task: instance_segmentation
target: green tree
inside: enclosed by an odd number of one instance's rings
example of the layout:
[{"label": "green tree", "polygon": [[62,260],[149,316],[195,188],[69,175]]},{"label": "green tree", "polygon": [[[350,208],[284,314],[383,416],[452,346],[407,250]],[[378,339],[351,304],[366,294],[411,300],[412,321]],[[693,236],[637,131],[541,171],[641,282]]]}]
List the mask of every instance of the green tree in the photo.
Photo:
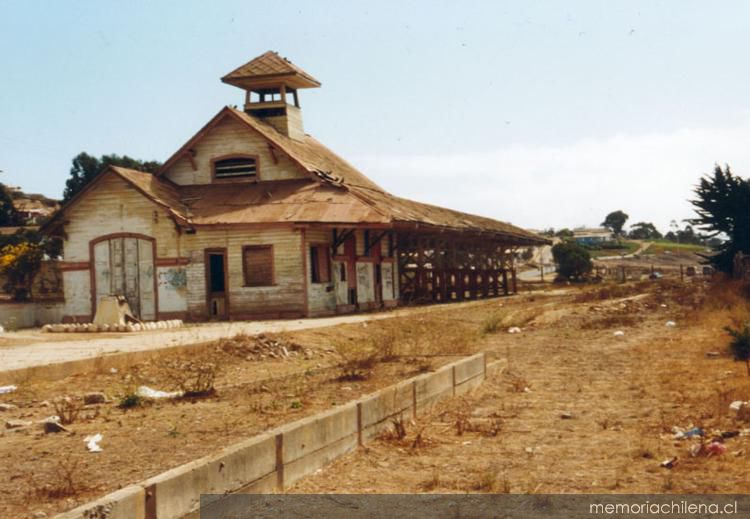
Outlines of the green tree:
[{"label": "green tree", "polygon": [[557,266],[557,270],[560,275],[571,280],[577,280],[582,278],[592,270],[593,266],[589,252],[581,245],[573,241],[564,241],[553,246],[552,249],[553,258]]},{"label": "green tree", "polygon": [[555,236],[558,237],[565,239],[567,238],[571,238],[574,236],[574,232],[571,230],[567,228],[563,228],[555,233]]},{"label": "green tree", "polygon": [[628,236],[632,239],[641,240],[652,240],[661,239],[662,235],[656,228],[653,223],[647,222],[638,222],[638,223],[631,225],[631,229]]},{"label": "green tree", "polygon": [[[696,198],[690,201],[695,208],[697,217],[688,221],[708,233],[703,238],[723,237],[727,239],[715,248],[716,253],[704,258],[719,271],[731,273],[734,257],[737,252],[750,253],[750,182],[732,174],[728,165],[723,169],[716,164],[712,175],[702,178],[694,191]],[[678,233],[677,237],[684,239],[690,237]]]},{"label": "green tree", "polygon": [[119,166],[138,170],[150,173],[156,173],[161,166],[161,163],[156,161],[143,161],[132,158],[126,155],[121,156],[114,154],[104,155],[100,158],[97,158],[84,152],[82,152],[72,159],[72,166],[70,172],[70,176],[66,182],[66,186],[63,193],[63,202],[67,202],[71,199],[110,165]]},{"label": "green tree", "polygon": [[15,208],[12,197],[8,189],[4,184],[0,183],[0,227],[16,226],[24,224],[23,223],[22,219]]},{"label": "green tree", "polygon": [[618,210],[608,214],[605,218],[601,225],[609,229],[618,236],[622,235],[622,231],[625,224],[629,217],[630,216],[620,210]]}]

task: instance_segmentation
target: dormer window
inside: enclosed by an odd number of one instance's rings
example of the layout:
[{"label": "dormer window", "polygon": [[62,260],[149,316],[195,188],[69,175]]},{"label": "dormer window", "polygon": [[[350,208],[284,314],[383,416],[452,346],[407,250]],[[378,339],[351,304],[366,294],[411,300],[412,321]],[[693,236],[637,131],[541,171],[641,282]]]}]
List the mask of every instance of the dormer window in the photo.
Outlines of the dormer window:
[{"label": "dormer window", "polygon": [[218,159],[213,162],[213,170],[214,178],[218,180],[227,179],[253,179],[257,178],[258,168],[258,160],[256,156],[241,155]]}]

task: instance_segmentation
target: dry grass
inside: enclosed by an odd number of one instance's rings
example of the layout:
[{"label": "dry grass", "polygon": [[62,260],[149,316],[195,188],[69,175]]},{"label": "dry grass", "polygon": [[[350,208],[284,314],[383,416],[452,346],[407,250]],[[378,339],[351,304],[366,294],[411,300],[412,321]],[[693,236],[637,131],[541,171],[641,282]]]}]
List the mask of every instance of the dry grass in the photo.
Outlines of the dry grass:
[{"label": "dry grass", "polygon": [[185,357],[163,363],[163,370],[164,368],[163,378],[165,382],[170,389],[175,389],[183,392],[184,396],[188,398],[196,398],[210,396],[215,394],[215,382],[220,370],[218,364],[204,358],[197,358],[193,359]]},{"label": "dry grass", "polygon": [[53,462],[51,469],[47,473],[30,475],[27,482],[27,486],[29,493],[29,497],[33,499],[60,499],[75,496],[87,488],[80,482],[81,478],[81,459],[73,459],[68,455]]},{"label": "dry grass", "polygon": [[369,378],[375,366],[383,362],[401,362],[410,363],[418,360],[416,372],[428,371],[431,367],[425,359],[436,356],[455,355],[465,355],[475,350],[480,337],[469,324],[460,324],[431,316],[418,318],[396,318],[368,323],[361,334],[334,339],[333,344],[340,358],[341,380],[365,380]]},{"label": "dry grass", "polygon": [[69,396],[65,396],[54,400],[53,402],[55,413],[60,419],[60,423],[64,425],[68,425],[73,423],[77,420],[82,409],[82,404]]},{"label": "dry grass", "polygon": [[[401,469],[390,477],[355,453],[323,475],[301,482],[295,491],[312,492],[356,491],[364,486],[373,492],[447,491],[489,492],[656,493],[661,492],[702,493],[749,492],[750,437],[738,436],[725,440],[729,451],[721,456],[689,456],[690,441],[673,441],[673,427],[700,427],[707,431],[738,431],[749,426],[727,408],[732,400],[750,400],[750,377],[730,360],[731,355],[706,356],[706,352],[725,350],[728,339],[721,330],[734,319],[747,319],[750,308],[741,288],[720,281],[709,287],[701,280],[688,280],[683,284],[665,280],[614,287],[585,287],[595,294],[569,296],[553,309],[564,317],[555,322],[542,319],[519,335],[487,335],[485,339],[499,354],[512,357],[512,367],[496,378],[491,377],[472,395],[438,404],[430,416],[419,419],[431,423],[425,431],[435,442],[416,456],[408,447],[412,430],[404,443],[376,445],[381,460]],[[634,296],[644,289],[646,297],[600,304],[593,313],[573,300],[600,301]],[[627,326],[629,331],[623,339],[615,339],[604,329]],[[676,456],[681,460],[671,472],[659,466],[661,461]],[[572,420],[561,420],[561,411],[572,411]],[[486,314],[474,324],[481,331]],[[488,464],[490,459],[501,460],[499,468]],[[678,322],[675,328],[664,326],[669,319]],[[516,310],[509,305],[501,314]]]}]

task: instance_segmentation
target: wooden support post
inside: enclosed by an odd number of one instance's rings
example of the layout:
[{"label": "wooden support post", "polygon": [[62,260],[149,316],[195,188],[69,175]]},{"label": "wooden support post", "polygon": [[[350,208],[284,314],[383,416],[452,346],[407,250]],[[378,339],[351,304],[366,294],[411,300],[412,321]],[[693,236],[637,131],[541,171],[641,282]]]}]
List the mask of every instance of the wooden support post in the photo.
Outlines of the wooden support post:
[{"label": "wooden support post", "polygon": [[514,267],[511,272],[512,276],[512,285],[513,293],[517,295],[517,281],[516,270]]},{"label": "wooden support post", "polygon": [[509,291],[508,281],[507,270],[503,269],[502,272],[503,285],[504,295],[508,296],[510,292]]}]

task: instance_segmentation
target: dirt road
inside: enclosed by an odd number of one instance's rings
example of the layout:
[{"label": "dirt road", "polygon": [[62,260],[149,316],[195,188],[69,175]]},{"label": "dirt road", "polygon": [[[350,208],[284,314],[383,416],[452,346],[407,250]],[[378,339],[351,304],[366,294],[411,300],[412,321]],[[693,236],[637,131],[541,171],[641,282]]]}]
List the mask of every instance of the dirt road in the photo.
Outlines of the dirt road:
[{"label": "dirt road", "polygon": [[[238,334],[256,335],[262,333],[273,333],[311,329],[362,322],[431,311],[429,307],[415,307],[382,312],[309,319],[242,322],[203,323],[172,330],[163,330],[122,334],[49,334],[36,331],[26,331],[6,334],[2,339],[9,345],[0,347],[0,372],[120,353],[162,349],[175,346],[200,343],[232,337]],[[478,302],[456,303],[456,308],[470,306]]]}]

